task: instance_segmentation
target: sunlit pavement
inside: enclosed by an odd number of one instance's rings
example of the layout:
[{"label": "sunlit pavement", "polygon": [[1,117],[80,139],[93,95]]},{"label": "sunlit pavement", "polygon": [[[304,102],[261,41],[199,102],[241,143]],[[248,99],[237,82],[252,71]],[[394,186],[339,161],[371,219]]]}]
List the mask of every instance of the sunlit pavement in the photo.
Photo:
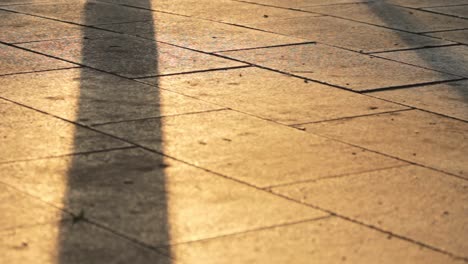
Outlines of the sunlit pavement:
[{"label": "sunlit pavement", "polygon": [[350,263],[427,264],[468,263],[468,0],[91,0],[0,0],[0,263],[10,264],[193,263]]}]

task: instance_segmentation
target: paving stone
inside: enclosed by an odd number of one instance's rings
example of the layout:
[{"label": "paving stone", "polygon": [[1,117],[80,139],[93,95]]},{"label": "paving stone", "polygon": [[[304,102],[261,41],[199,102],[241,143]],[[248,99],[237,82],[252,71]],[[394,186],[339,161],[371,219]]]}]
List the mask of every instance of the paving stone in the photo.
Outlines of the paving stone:
[{"label": "paving stone", "polygon": [[404,107],[378,100],[365,96],[316,83],[310,82],[306,83],[301,79],[257,68],[245,68],[223,71],[209,72],[161,77],[157,78],[143,79],[143,81],[174,91],[227,107],[285,124],[297,124],[366,114],[404,109]]},{"label": "paving stone", "polygon": [[79,127],[67,122],[2,100],[0,103],[0,116],[2,116],[2,121],[0,124],[0,149],[9,151],[4,151],[0,152],[0,162],[4,162],[45,157],[75,153],[94,151],[112,148],[128,146],[128,144],[118,141],[99,133],[83,128]]},{"label": "paving stone", "polygon": [[343,144],[338,143],[291,128],[278,125],[259,119],[231,111],[216,111],[190,115],[185,115],[97,126],[95,128],[142,145],[148,148],[163,152],[170,156],[260,187],[265,187],[316,178],[325,177],[358,171],[366,171],[378,168],[402,165],[402,162]]},{"label": "paving stone", "polygon": [[252,25],[252,27],[286,35],[324,43],[359,51],[369,52],[386,51],[398,49],[431,46],[448,44],[452,43],[414,34],[377,27],[365,24],[327,16],[320,17],[301,17]]},{"label": "paving stone", "polygon": [[413,264],[418,263],[460,263],[448,256],[442,254],[396,238],[389,239],[387,235],[351,222],[345,221],[334,217],[325,219],[280,227],[193,243],[177,245],[171,248],[171,253],[174,258],[182,262],[193,263],[214,263],[218,264],[225,263],[285,263],[308,264],[312,262],[317,263],[380,263],[384,264],[397,263]]},{"label": "paving stone", "polygon": [[327,83],[344,87],[358,91],[362,91],[388,87],[393,87],[451,79],[457,79],[458,77],[427,70],[358,53],[318,44],[310,44],[306,45],[297,45],[291,46],[228,52],[219,53],[221,54],[233,58],[300,76]]},{"label": "paving stone", "polygon": [[467,257],[468,248],[465,239],[468,235],[468,182],[451,176],[428,169],[416,166],[403,167],[371,172],[278,188],[273,191],[296,200],[317,206],[399,235],[433,246],[461,257]]},{"label": "paving stone", "polygon": [[78,1],[53,3],[42,3],[26,5],[14,5],[2,7],[5,9],[27,14],[31,14],[63,21],[86,25],[94,25],[116,23],[141,21],[152,20],[152,16],[151,11],[132,8],[118,5],[114,5],[95,1],[88,1],[82,0]]},{"label": "paving stone", "polygon": [[151,0],[142,1],[126,0],[107,0],[110,2],[125,4],[161,11],[206,19],[210,20],[236,24],[241,25],[248,25],[252,23],[256,23],[260,20],[271,21],[300,16],[311,16],[304,12],[259,5],[244,2],[228,0],[219,0],[215,1],[209,0]]},{"label": "paving stone", "polygon": [[181,46],[209,52],[218,51],[240,49],[299,43],[305,42],[305,40],[271,33],[254,30],[241,27],[193,18],[163,13],[154,13],[154,21],[127,23],[107,25],[103,25],[98,27],[114,31],[156,40]]},{"label": "paving stone", "polygon": [[[43,199],[77,213],[83,210],[86,217],[119,232],[150,245],[158,245],[209,238],[264,227],[294,222],[326,216],[327,214],[227,179],[140,149],[131,149],[75,156],[18,163],[14,166],[8,164],[1,169],[7,172],[5,181],[34,195],[40,195]],[[65,182],[68,188],[64,198],[60,196],[60,190],[55,188]]]},{"label": "paving stone", "polygon": [[[428,10],[434,12],[442,14],[450,15],[462,18],[468,18],[468,5],[463,5],[465,6],[454,6],[438,7],[426,8],[423,10]],[[467,3],[468,3],[468,2],[464,2]]]},{"label": "paving stone", "polygon": [[360,146],[424,165],[467,178],[467,166],[466,159],[468,152],[466,137],[468,125],[464,122],[417,110],[408,111],[353,118],[345,120],[334,121],[305,125],[306,129],[312,133],[322,135]]},{"label": "paving stone", "polygon": [[241,66],[245,64],[184,49],[135,37],[127,36],[120,36],[118,37],[90,40],[74,39],[70,39],[21,44],[21,46],[33,50],[38,51],[88,66],[127,77],[133,78],[154,76],[164,74],[169,74],[212,69],[228,67]]},{"label": "paving stone", "polygon": [[[43,202],[38,199],[31,197],[0,182],[0,211],[2,212],[2,216],[0,219],[0,233],[5,230],[8,230],[20,227],[31,226],[48,223],[57,222],[68,217],[65,212],[61,211],[54,207]],[[5,171],[2,171],[2,179],[7,176]],[[2,236],[0,235],[0,240]],[[1,249],[1,242],[0,247]]]},{"label": "paving stone", "polygon": [[468,30],[458,30],[454,31],[450,31],[431,33],[426,34],[428,35],[441,38],[444,39],[461,43],[466,44],[468,44]]},{"label": "paving stone", "polygon": [[6,263],[24,264],[29,263],[39,263],[43,264],[66,263],[74,264],[87,263],[91,264],[106,263],[129,263],[144,264],[148,263],[161,264],[169,264],[174,262],[161,254],[143,247],[104,230],[83,222],[75,223],[70,221],[57,224],[42,225],[26,228],[15,229],[4,232],[0,232],[0,249],[2,253],[1,259]]},{"label": "paving stone", "polygon": [[459,5],[466,4],[466,0],[452,0],[448,1],[444,0],[386,0],[386,2],[393,4],[401,5],[403,6],[416,8],[429,7],[440,6],[444,6]]},{"label": "paving stone", "polygon": [[468,81],[459,81],[443,84],[431,85],[404,89],[392,90],[372,93],[369,95],[422,109],[433,112],[461,119],[468,121]]},{"label": "paving stone", "polygon": [[3,11],[0,10],[0,40],[7,43],[16,43],[48,40],[66,38],[95,38],[118,35],[113,33],[90,28],[86,28],[79,26],[50,20],[21,14]]},{"label": "paving stone", "polygon": [[464,46],[452,46],[448,47],[443,47],[433,48],[394,52],[376,54],[376,56],[406,63],[451,74],[461,76],[468,77],[468,47]]},{"label": "paving stone", "polygon": [[0,77],[0,96],[71,121],[75,121],[86,125],[163,116],[220,109],[220,107],[172,92],[108,74],[88,69],[71,69],[30,74],[13,75]]},{"label": "paving stone", "polygon": [[440,30],[463,29],[468,27],[468,22],[467,20],[436,14],[418,10],[404,8],[384,3],[385,2],[373,2],[358,4],[354,4],[334,6],[325,6],[302,8],[305,10],[354,20],[377,25],[413,32],[424,32]]},{"label": "paving stone", "polygon": [[58,69],[64,68],[77,67],[77,65],[66,62],[30,52],[6,45],[0,44],[0,75],[29,72],[45,70]]},{"label": "paving stone", "polygon": [[243,2],[247,2],[260,4],[267,5],[282,7],[291,8],[305,7],[308,6],[327,5],[344,4],[348,3],[367,2],[367,0],[330,0],[326,1],[322,0],[291,0],[287,1],[281,0],[243,0]]}]

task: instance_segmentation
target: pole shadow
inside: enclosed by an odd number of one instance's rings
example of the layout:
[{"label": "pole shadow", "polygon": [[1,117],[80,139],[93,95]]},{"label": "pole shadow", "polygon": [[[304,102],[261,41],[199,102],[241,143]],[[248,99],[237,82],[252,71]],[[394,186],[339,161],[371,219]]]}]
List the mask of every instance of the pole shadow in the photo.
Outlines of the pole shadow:
[{"label": "pole shadow", "polygon": [[[154,247],[167,244],[169,240],[167,203],[165,185],[165,164],[162,156],[137,147],[130,146],[116,149],[73,156],[70,162],[67,178],[66,189],[63,200],[63,205],[74,213],[71,223],[63,221],[58,237],[58,250],[57,263],[126,263],[130,262],[145,263],[149,260],[143,256],[132,255],[131,249],[121,248],[121,241],[129,240],[147,247]],[[123,121],[160,116],[160,99],[157,85],[151,86],[144,85],[128,78],[118,77],[122,73],[112,74],[114,68],[131,74],[137,66],[137,72],[144,72],[149,76],[158,76],[158,51],[156,38],[144,41],[152,43],[140,51],[133,38],[122,35],[116,38],[93,39],[96,30],[91,27],[84,27],[81,53],[83,66],[96,65],[96,54],[104,51],[106,61],[97,64],[96,69],[85,67],[80,69],[79,79],[80,83],[79,99],[75,121],[92,128],[92,124]],[[85,24],[89,25],[100,13],[92,10],[95,3],[87,2],[84,10]],[[87,142],[87,138],[76,132],[74,139],[74,149]],[[129,8],[123,7],[114,15],[124,18],[131,15],[126,13]],[[154,133],[158,135],[162,145],[162,131],[158,131],[161,126],[156,124]],[[148,14],[137,19],[153,21],[152,13],[148,11]],[[170,259],[162,257],[156,262],[160,264],[170,264]],[[144,52],[144,56],[130,56],[129,51]],[[149,30],[156,36],[154,26]],[[146,0],[151,6],[150,0]]]}]

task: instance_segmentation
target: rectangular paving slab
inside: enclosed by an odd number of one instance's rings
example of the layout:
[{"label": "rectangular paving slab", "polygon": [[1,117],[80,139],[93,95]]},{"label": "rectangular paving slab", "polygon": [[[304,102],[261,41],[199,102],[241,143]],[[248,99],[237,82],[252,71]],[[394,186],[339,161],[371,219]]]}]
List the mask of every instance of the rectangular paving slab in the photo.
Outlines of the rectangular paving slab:
[{"label": "rectangular paving slab", "polygon": [[[6,171],[5,181],[18,188],[77,214],[83,212],[85,217],[120,233],[147,244],[155,246],[214,237],[266,227],[273,226],[326,216],[327,214],[311,208],[225,178],[212,174],[200,169],[139,149],[128,149],[106,152],[25,162],[1,166],[2,171]],[[65,192],[59,187],[64,184],[67,186]]]},{"label": "rectangular paving slab", "polygon": [[430,33],[425,34],[431,36],[432,36],[448,40],[453,41],[464,44],[468,44],[468,30],[456,30],[454,31],[449,31]]},{"label": "rectangular paving slab", "polygon": [[154,150],[162,152],[170,156],[260,187],[265,187],[316,178],[338,175],[355,171],[366,171],[379,168],[397,166],[402,164],[402,162],[343,144],[338,143],[294,129],[235,112],[227,110],[169,117],[156,119],[127,122],[97,126],[95,128]]},{"label": "rectangular paving slab", "polygon": [[461,5],[466,4],[466,0],[449,0],[451,1],[443,0],[386,0],[386,2],[393,4],[409,7],[417,8],[426,7],[442,6]]},{"label": "rectangular paving slab", "polygon": [[468,121],[468,81],[459,81],[440,84],[416,87],[405,89],[401,89],[370,93],[371,96],[407,105],[421,109],[461,119]]},{"label": "rectangular paving slab", "polygon": [[293,8],[311,6],[322,5],[326,5],[343,4],[350,3],[365,2],[368,0],[325,0],[327,1],[321,0],[287,0],[289,1],[281,0],[241,0],[244,2],[256,3],[258,4],[275,6],[289,8]]},{"label": "rectangular paving slab", "polygon": [[17,43],[39,41],[67,38],[96,38],[117,35],[114,33],[108,32],[101,30],[91,28],[87,28],[76,25],[69,24],[42,18],[15,13],[3,11],[0,10],[0,41],[8,43]]},{"label": "rectangular paving slab", "polygon": [[301,17],[262,23],[251,25],[252,27],[277,33],[319,42],[363,52],[370,52],[394,50],[408,48],[412,48],[450,44],[451,42],[444,41],[404,32],[383,28],[365,24],[327,16],[319,17]]},{"label": "rectangular paving slab", "polygon": [[333,217],[320,220],[284,226],[199,242],[179,245],[171,248],[171,254],[175,259],[184,263],[229,264],[257,263],[262,264],[274,264],[293,263],[297,264],[326,263],[334,264],[343,263],[376,263],[389,264],[400,263],[404,264],[431,263],[463,263],[443,254],[424,248],[412,243],[391,237],[386,234],[364,227],[354,223]]},{"label": "rectangular paving slab", "polygon": [[4,162],[62,155],[74,153],[94,151],[112,148],[128,146],[128,144],[114,139],[105,135],[74,125],[70,123],[3,100],[0,100],[0,114],[2,118],[0,125],[0,149],[5,150],[0,152],[0,163]]},{"label": "rectangular paving slab", "polygon": [[397,112],[363,117],[305,125],[307,131],[357,145],[410,161],[468,178],[468,164],[466,160],[468,153],[466,134],[468,130],[468,123],[417,110]]},{"label": "rectangular paving slab", "polygon": [[145,77],[167,74],[240,66],[245,65],[241,63],[217,57],[176,47],[166,44],[140,38],[129,36],[120,36],[118,37],[88,40],[76,39],[70,39],[32,43],[20,44],[23,47],[68,60],[94,68],[132,78]]},{"label": "rectangular paving slab", "polygon": [[172,92],[147,85],[134,81],[89,69],[70,69],[29,74],[13,75],[0,77],[0,96],[71,121],[79,122],[86,125],[163,116],[222,109],[221,107]]},{"label": "rectangular paving slab", "polygon": [[458,77],[449,75],[415,67],[354,52],[318,44],[308,44],[283,47],[268,48],[240,51],[227,52],[219,53],[225,56],[274,69],[326,83],[336,85],[357,91],[361,91],[423,83],[460,78]]},{"label": "rectangular paving slab", "polygon": [[468,247],[465,239],[468,235],[468,211],[466,205],[468,201],[468,182],[436,171],[416,166],[407,166],[403,167],[360,174],[277,188],[272,191],[299,201],[326,209],[336,213],[408,238],[453,254],[459,257],[467,257]]},{"label": "rectangular paving slab", "polygon": [[142,81],[157,85],[163,88],[194,97],[226,107],[285,124],[295,124],[360,115],[404,109],[404,107],[378,100],[365,96],[313,82],[305,82],[301,79],[262,69],[249,67],[240,69],[169,76],[156,78],[144,79]]},{"label": "rectangular paving slab", "polygon": [[433,12],[448,15],[454,16],[462,18],[468,18],[468,7],[468,2],[465,2],[467,5],[459,6],[452,6],[438,7],[424,8],[424,10],[432,11]]},{"label": "rectangular paving slab", "polygon": [[404,51],[375,54],[376,56],[406,63],[451,74],[466,77],[468,77],[468,46],[460,46],[442,47]]},{"label": "rectangular paving slab", "polygon": [[0,233],[0,251],[3,253],[1,259],[6,263],[37,263],[46,264],[65,263],[76,264],[87,263],[91,264],[108,263],[127,263],[144,264],[148,263],[161,264],[168,264],[175,263],[164,255],[144,247],[103,229],[84,222],[75,223],[71,221],[65,221],[57,224],[39,225],[26,228],[11,229]]},{"label": "rectangular paving slab", "polygon": [[228,50],[242,49],[287,44],[300,43],[305,42],[305,40],[251,29],[188,17],[170,14],[155,12],[153,15],[153,21],[114,24],[108,25],[103,25],[98,27],[113,31],[143,37],[194,49],[210,52]]},{"label": "rectangular paving slab", "polygon": [[27,51],[17,48],[1,44],[0,45],[0,75],[4,75],[8,74],[30,72],[48,70],[66,68],[77,67],[77,65],[38,54]]},{"label": "rectangular paving slab", "polygon": [[311,11],[315,13],[326,14],[358,21],[391,28],[413,32],[424,32],[440,30],[463,29],[468,27],[468,21],[463,19],[417,10],[404,8],[396,6],[380,1],[378,2],[373,2],[358,4],[324,6],[303,8],[303,10]]},{"label": "rectangular paving slab", "polygon": [[26,5],[17,5],[5,6],[1,8],[26,14],[30,14],[78,24],[87,25],[94,25],[116,23],[141,21],[152,20],[152,16],[151,11],[132,8],[118,5],[114,5],[95,1],[84,1],[67,1],[56,3],[41,3]]},{"label": "rectangular paving slab", "polygon": [[[0,219],[0,234],[6,230],[10,230],[16,228],[22,228],[30,226],[53,223],[57,223],[63,219],[69,218],[66,213],[34,197],[32,197],[0,182],[0,211],[2,212],[2,216]],[[7,171],[2,171],[2,181],[4,177],[8,177]],[[0,242],[0,248],[2,247]]]}]

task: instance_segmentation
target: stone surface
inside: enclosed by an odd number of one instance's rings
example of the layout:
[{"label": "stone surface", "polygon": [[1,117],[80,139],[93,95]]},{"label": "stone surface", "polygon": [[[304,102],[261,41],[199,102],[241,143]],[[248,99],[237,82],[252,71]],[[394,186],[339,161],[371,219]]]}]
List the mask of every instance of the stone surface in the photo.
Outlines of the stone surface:
[{"label": "stone surface", "polygon": [[375,54],[377,56],[410,64],[451,74],[466,77],[468,77],[468,47],[464,46],[453,46],[451,47],[444,47],[414,50],[410,51],[404,51]]},{"label": "stone surface", "polygon": [[10,161],[30,159],[45,157],[100,150],[119,147],[128,146],[128,144],[111,138],[102,134],[92,131],[35,111],[0,99],[0,115],[2,118],[0,125],[0,149],[5,150],[0,152],[0,163]]},{"label": "stone surface", "polygon": [[468,178],[468,165],[466,161],[468,150],[466,138],[468,127],[467,123],[442,117],[437,115],[415,110],[395,113],[381,114],[363,117],[305,125],[307,131],[364,147],[406,160]]},{"label": "stone surface", "polygon": [[176,263],[163,255],[152,250],[143,247],[102,229],[98,228],[93,225],[82,222],[78,223],[68,221],[58,224],[40,225],[32,227],[16,229],[0,232],[0,250],[2,253],[1,259],[6,263],[24,264],[29,263],[38,263],[45,264],[66,263],[75,264],[88,263],[92,264],[105,263],[116,263],[120,264],[129,263],[144,264],[148,263],[161,264]]},{"label": "stone surface", "polygon": [[468,81],[463,81],[451,82],[443,84],[432,85],[403,89],[393,90],[371,93],[369,95],[396,102],[429,111],[461,119],[468,121]]},{"label": "stone surface", "polygon": [[[53,223],[68,218],[65,212],[61,211],[56,208],[28,195],[27,195],[0,182],[0,211],[2,212],[2,216],[0,219],[0,237],[2,237],[1,233],[8,230],[49,223]],[[2,170],[2,181],[6,172]],[[0,241],[0,248],[2,247]]]},{"label": "stone surface", "polygon": [[64,68],[77,67],[77,65],[66,62],[30,52],[20,49],[6,45],[0,44],[0,75],[29,72],[45,70],[57,69]]},{"label": "stone surface", "polygon": [[113,31],[142,37],[176,45],[209,52],[217,51],[241,49],[306,42],[305,40],[241,27],[219,23],[214,23],[210,21],[164,13],[153,13],[154,21],[115,24],[98,26]]},{"label": "stone surface", "polygon": [[129,36],[121,36],[110,38],[89,40],[71,39],[22,44],[21,46],[33,50],[48,54],[65,59],[94,68],[118,74],[127,77],[133,78],[154,76],[164,74],[169,74],[229,67],[240,66],[245,64],[229,60],[172,46],[166,44]]},{"label": "stone surface", "polygon": [[15,43],[39,41],[67,38],[96,38],[112,36],[116,35],[116,34],[100,30],[89,28],[85,28],[80,26],[64,23],[60,23],[50,20],[11,12],[1,11],[0,9],[0,41],[8,43]]},{"label": "stone surface", "polygon": [[78,0],[78,1],[67,1],[56,3],[42,3],[26,5],[14,5],[2,7],[5,9],[27,14],[31,14],[44,17],[85,25],[95,25],[116,23],[142,21],[151,20],[152,16],[151,12],[147,10],[136,9],[118,5],[113,5],[101,2],[93,1]]},{"label": "stone surface", "polygon": [[389,3],[408,7],[418,8],[427,7],[442,6],[461,5],[466,4],[466,0],[452,0],[448,1],[444,0],[385,0]]},{"label": "stone surface", "polygon": [[[144,243],[155,246],[179,242],[197,240],[266,227],[289,223],[326,216],[327,214],[236,182],[152,153],[138,149],[132,149],[99,153],[18,163],[14,166],[7,165],[0,168],[7,173],[6,182],[58,206],[62,206],[77,214],[82,210],[86,217]],[[67,187],[66,193],[54,187],[65,183]],[[38,174],[46,170],[48,174]]]},{"label": "stone surface", "polygon": [[366,114],[404,109],[403,107],[368,97],[326,86],[318,83],[310,82],[306,83],[300,79],[277,73],[257,68],[244,68],[230,70],[161,77],[157,78],[143,79],[142,81],[157,85],[163,88],[191,96],[226,107],[285,124],[297,124]]},{"label": "stone surface", "polygon": [[332,5],[341,4],[354,3],[363,2],[367,2],[367,0],[330,0],[326,1],[320,0],[291,0],[287,1],[281,0],[242,0],[243,2],[247,2],[265,5],[277,6],[279,7],[294,8],[311,6]]},{"label": "stone surface", "polygon": [[334,6],[326,6],[303,8],[305,10],[317,13],[336,16],[381,26],[413,32],[424,32],[440,30],[463,29],[468,27],[468,22],[467,20],[411,9],[407,9],[396,6],[381,1],[379,2],[373,2],[358,4],[354,4]]},{"label": "stone surface", "polygon": [[[438,13],[443,14],[454,16],[462,18],[468,18],[468,5],[465,5],[461,6],[450,6],[442,7],[444,6],[438,7],[426,8],[423,10],[427,10]],[[467,3],[468,3],[468,2],[464,2]]]},{"label": "stone surface", "polygon": [[458,30],[454,31],[450,31],[431,33],[426,34],[428,35],[444,39],[457,42],[464,44],[468,44],[468,30]]},{"label": "stone surface", "polygon": [[365,24],[327,16],[321,17],[301,17],[262,23],[253,25],[252,27],[286,35],[346,48],[358,51],[368,52],[387,51],[408,48],[413,48],[448,44],[452,43],[436,39],[409,33],[383,28]]},{"label": "stone surface", "polygon": [[175,93],[119,77],[89,69],[70,69],[29,74],[13,75],[0,77],[0,96],[71,121],[75,121],[86,125],[163,116],[220,109],[221,107]]},{"label": "stone surface", "polygon": [[171,253],[176,260],[188,263],[253,263],[276,264],[285,263],[308,264],[312,262],[317,263],[380,263],[384,264],[403,263],[409,264],[422,263],[461,263],[445,255],[429,250],[399,239],[389,237],[385,234],[336,218],[325,219],[263,230],[253,233],[247,233],[194,243],[184,244],[172,247]]},{"label": "stone surface", "polygon": [[403,167],[324,180],[279,188],[273,191],[296,200],[317,206],[359,221],[423,243],[451,253],[461,257],[468,257],[468,246],[464,241],[468,234],[468,182],[451,176],[428,169],[416,166],[407,166]]},{"label": "stone surface", "polygon": [[163,152],[168,155],[256,186],[263,187],[343,174],[355,171],[364,171],[401,165],[402,162],[346,145],[330,141],[295,129],[282,126],[234,112],[226,110],[189,115],[185,115],[156,119],[112,124],[94,127],[97,129],[152,149]]},{"label": "stone surface", "polygon": [[353,90],[360,91],[422,83],[451,79],[457,79],[458,77],[448,75],[374,57],[319,44],[310,44],[306,45],[300,45],[240,51],[226,52],[220,54],[233,58],[300,76],[323,82],[348,88]]}]

